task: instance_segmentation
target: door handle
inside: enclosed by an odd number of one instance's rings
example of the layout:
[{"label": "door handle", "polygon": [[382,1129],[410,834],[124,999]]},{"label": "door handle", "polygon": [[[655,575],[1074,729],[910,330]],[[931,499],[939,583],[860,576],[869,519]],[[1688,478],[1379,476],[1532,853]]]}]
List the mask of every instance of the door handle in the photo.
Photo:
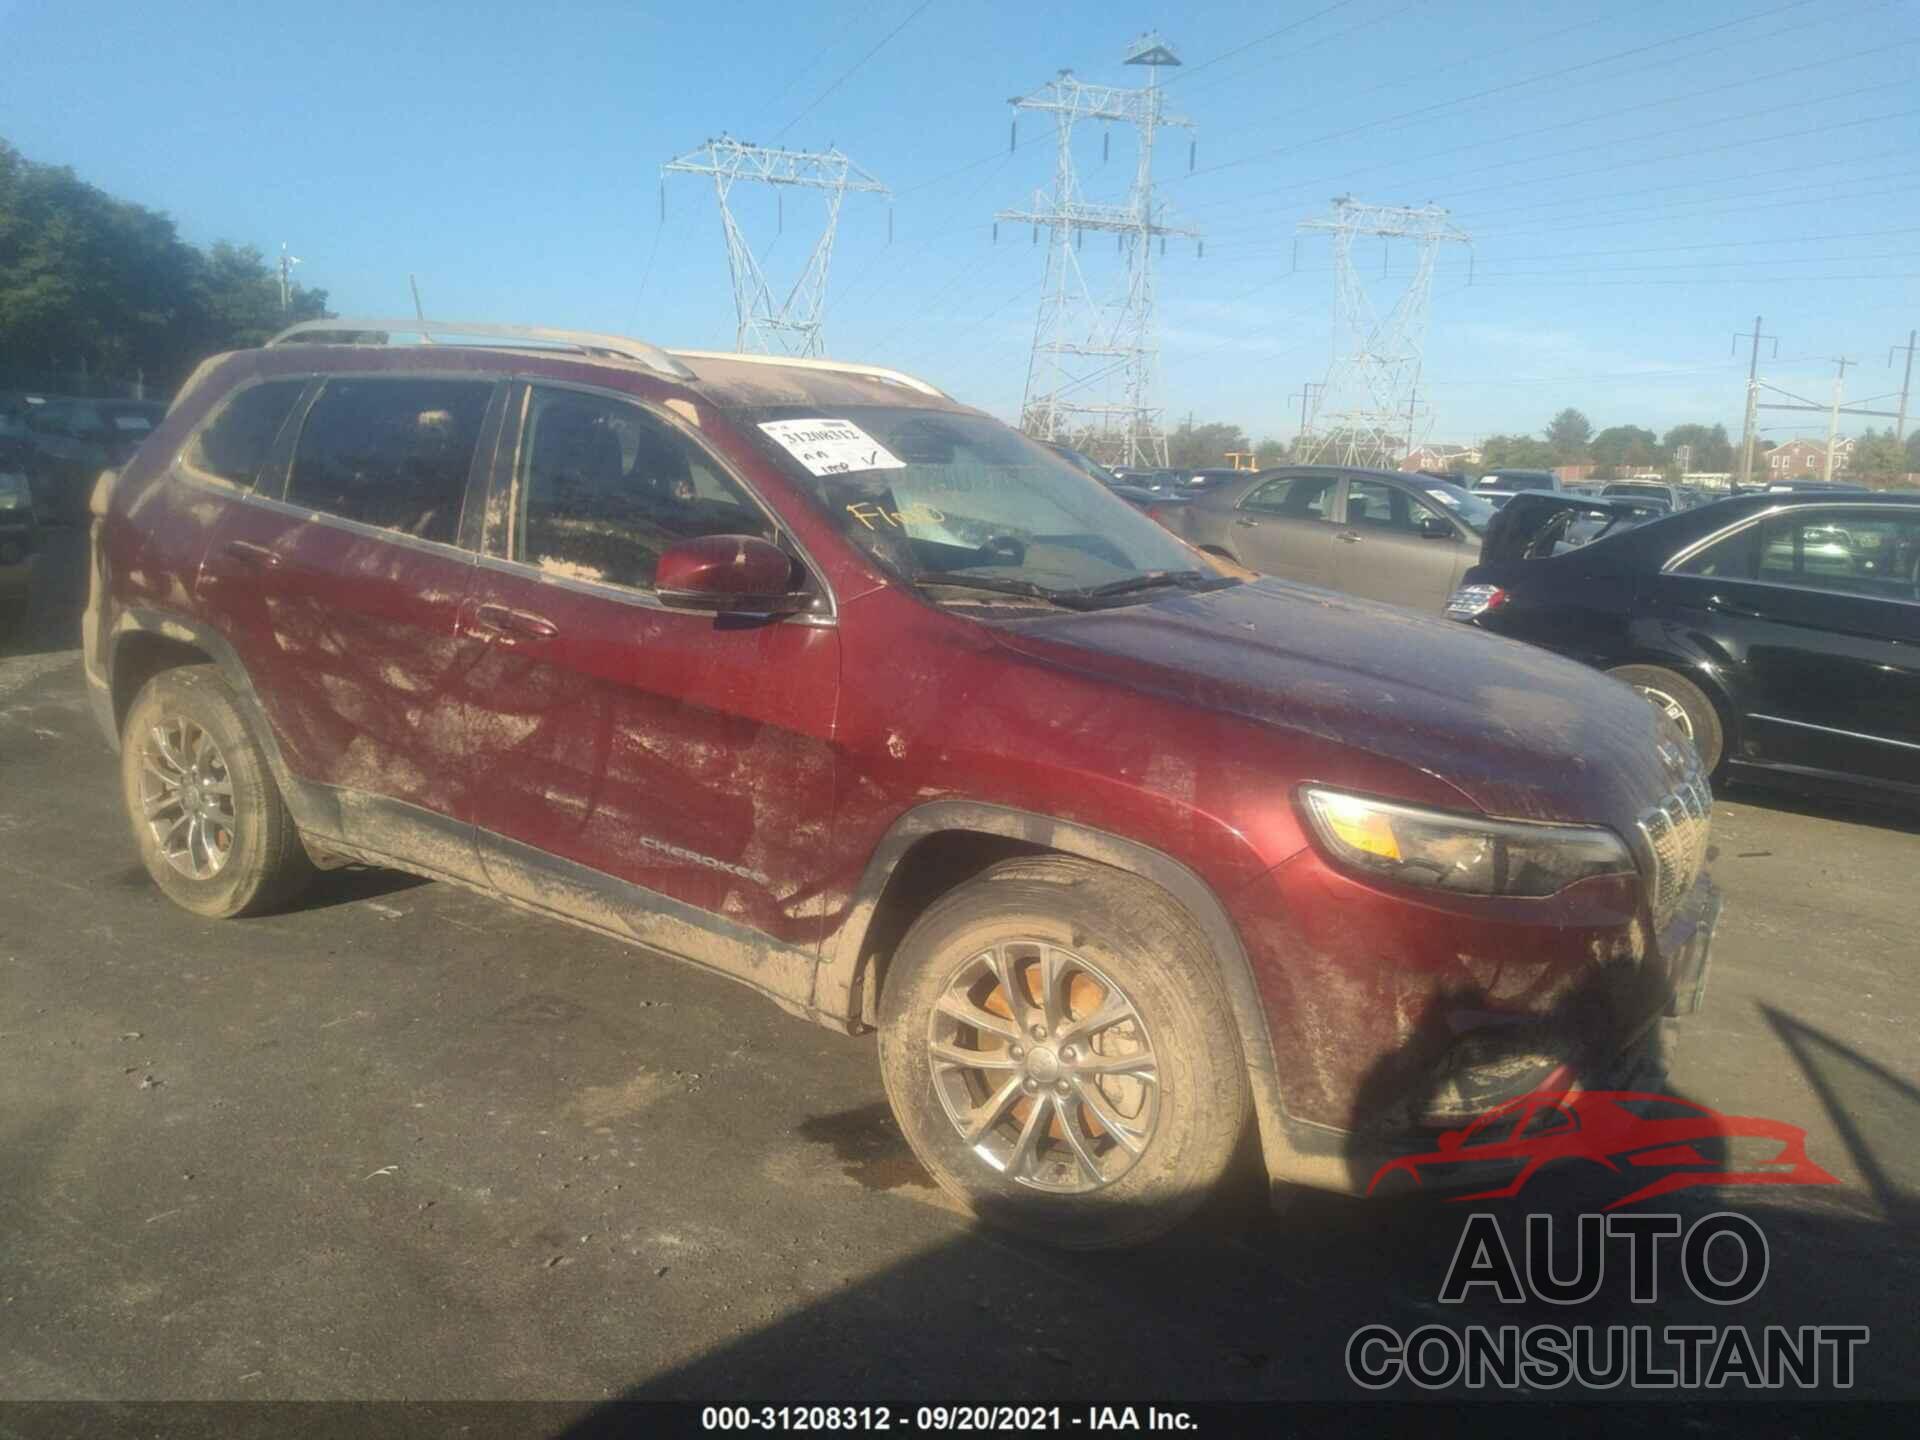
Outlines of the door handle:
[{"label": "door handle", "polygon": [[540,639],[556,638],[559,632],[558,627],[545,617],[529,612],[517,610],[508,610],[503,627],[518,635]]},{"label": "door handle", "polygon": [[559,633],[557,626],[543,616],[491,603],[482,603],[473,606],[459,626],[462,632],[471,638],[483,639],[510,646],[522,639],[551,639]]},{"label": "door handle", "polygon": [[222,549],[228,556],[245,564],[268,568],[278,567],[281,563],[280,556],[270,548],[242,540],[234,540],[226,543]]},{"label": "door handle", "polygon": [[1728,602],[1717,596],[1708,598],[1707,607],[1709,611],[1750,619],[1763,620],[1771,618],[1765,612],[1749,607]]},{"label": "door handle", "polygon": [[1360,541],[1361,537],[1356,531],[1346,530],[1338,533],[1335,538],[1344,543],[1352,544]]},{"label": "door handle", "polygon": [[1260,523],[1258,520],[1246,518],[1238,518],[1233,522],[1236,527],[1245,528],[1259,528]]}]

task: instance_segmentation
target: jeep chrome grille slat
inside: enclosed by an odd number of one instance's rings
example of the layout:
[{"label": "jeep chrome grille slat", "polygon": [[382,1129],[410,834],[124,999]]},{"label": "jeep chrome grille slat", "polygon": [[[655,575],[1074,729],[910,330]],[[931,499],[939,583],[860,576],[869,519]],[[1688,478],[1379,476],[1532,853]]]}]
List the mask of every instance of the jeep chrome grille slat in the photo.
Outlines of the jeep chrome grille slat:
[{"label": "jeep chrome grille slat", "polygon": [[1651,897],[1656,928],[1664,928],[1692,889],[1702,867],[1707,849],[1713,797],[1705,777],[1696,774],[1659,805],[1648,811],[1638,822],[1652,862]]}]

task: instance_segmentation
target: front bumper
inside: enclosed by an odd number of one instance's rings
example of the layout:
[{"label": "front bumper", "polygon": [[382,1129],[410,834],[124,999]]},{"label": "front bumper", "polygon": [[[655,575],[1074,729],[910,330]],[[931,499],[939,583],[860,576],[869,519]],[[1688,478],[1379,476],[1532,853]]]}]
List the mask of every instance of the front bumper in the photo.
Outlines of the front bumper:
[{"label": "front bumper", "polygon": [[1309,850],[1272,872],[1242,897],[1240,921],[1273,1034],[1281,1122],[1261,1128],[1274,1180],[1361,1192],[1381,1164],[1431,1146],[1432,1133],[1465,1124],[1487,1110],[1538,1089],[1612,1089],[1660,1083],[1648,1066],[1648,1053],[1662,1047],[1661,1018],[1692,1013],[1702,1001],[1721,900],[1704,875],[1656,936],[1639,877],[1599,877],[1542,900],[1469,899],[1370,884],[1340,871]]}]

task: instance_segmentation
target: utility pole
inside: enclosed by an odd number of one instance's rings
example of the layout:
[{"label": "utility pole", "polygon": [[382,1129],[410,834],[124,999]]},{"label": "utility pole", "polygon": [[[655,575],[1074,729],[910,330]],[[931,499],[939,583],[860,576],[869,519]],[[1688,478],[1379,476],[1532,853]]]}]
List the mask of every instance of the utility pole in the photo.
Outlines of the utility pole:
[{"label": "utility pole", "polygon": [[1841,357],[1836,360],[1838,368],[1833,390],[1833,399],[1829,414],[1829,421],[1823,475],[1823,480],[1831,482],[1833,473],[1838,420],[1842,403],[1845,372],[1849,365],[1857,363],[1845,357]]},{"label": "utility pole", "polygon": [[1324,388],[1321,382],[1304,381],[1302,390],[1288,397],[1289,401],[1298,401],[1301,409],[1301,423],[1295,446],[1296,458],[1305,441],[1308,431],[1309,416],[1312,412],[1318,391]]},{"label": "utility pole", "polygon": [[1895,442],[1904,450],[1906,443],[1906,427],[1909,408],[1909,396],[1916,342],[1920,337],[1920,330],[1910,330],[1909,341],[1905,347],[1890,347],[1888,363],[1891,367],[1893,354],[1904,350],[1906,356],[1905,369],[1899,403],[1895,434]]},{"label": "utility pole", "polygon": [[[1778,337],[1762,335],[1762,317],[1756,316],[1751,342],[1750,366],[1745,413],[1739,483],[1744,486],[1751,483],[1751,474],[1756,435],[1756,411],[1758,407],[1759,383],[1757,379],[1758,346],[1763,338],[1772,341],[1774,359],[1778,352]],[[1748,337],[1736,333],[1733,340],[1736,348],[1740,339]]]},{"label": "utility pole", "polygon": [[291,256],[288,252],[287,244],[283,242],[278,264],[280,299],[284,315],[290,308],[292,267],[302,262],[300,257]]}]

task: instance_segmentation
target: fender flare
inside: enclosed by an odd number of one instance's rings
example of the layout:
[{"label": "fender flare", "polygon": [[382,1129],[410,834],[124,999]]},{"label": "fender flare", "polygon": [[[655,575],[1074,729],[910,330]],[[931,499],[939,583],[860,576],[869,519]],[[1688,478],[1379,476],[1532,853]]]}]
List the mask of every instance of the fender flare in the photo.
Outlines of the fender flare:
[{"label": "fender flare", "polygon": [[1346,1189],[1345,1166],[1333,1158],[1306,1154],[1296,1143],[1277,1082],[1271,1033],[1246,949],[1226,909],[1209,885],[1184,863],[1148,845],[1093,827],[1005,805],[951,798],[917,805],[897,818],[876,845],[839,928],[825,939],[812,1002],[823,1023],[853,1022],[857,1010],[865,940],[880,899],[900,862],[915,844],[937,833],[962,832],[1020,841],[1127,872],[1158,886],[1186,911],[1208,941],[1227,995],[1246,1066],[1256,1119],[1270,1177]]},{"label": "fender flare", "polygon": [[100,686],[91,691],[96,704],[107,707],[98,717],[109,736],[109,744],[118,750],[118,716],[133,697],[114,694],[114,677],[121,645],[130,635],[145,634],[196,647],[206,653],[235,694],[249,730],[261,750],[283,798],[302,832],[318,840],[337,839],[345,832],[336,795],[329,788],[301,782],[287,765],[276,733],[242,660],[223,635],[201,622],[148,607],[130,606],[120,612],[106,641]]}]

